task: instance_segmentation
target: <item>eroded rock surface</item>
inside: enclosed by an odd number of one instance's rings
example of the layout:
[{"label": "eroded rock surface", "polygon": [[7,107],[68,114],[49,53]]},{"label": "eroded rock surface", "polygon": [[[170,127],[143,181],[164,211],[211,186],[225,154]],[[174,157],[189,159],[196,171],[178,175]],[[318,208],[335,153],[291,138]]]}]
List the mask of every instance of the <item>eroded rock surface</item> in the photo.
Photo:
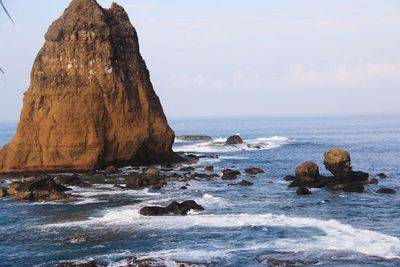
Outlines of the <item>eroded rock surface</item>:
[{"label": "eroded rock surface", "polygon": [[51,25],[45,36],[46,41],[36,58],[32,69],[30,86],[24,95],[23,108],[16,133],[11,142],[0,151],[0,173],[40,170],[90,170],[114,165],[119,166],[131,164],[148,163],[168,161],[173,157],[172,146],[175,136],[168,124],[161,105],[151,83],[149,72],[139,50],[137,32],[130,22],[128,16],[122,7],[114,3],[110,9],[104,9],[94,0],[73,0],[62,16]]}]

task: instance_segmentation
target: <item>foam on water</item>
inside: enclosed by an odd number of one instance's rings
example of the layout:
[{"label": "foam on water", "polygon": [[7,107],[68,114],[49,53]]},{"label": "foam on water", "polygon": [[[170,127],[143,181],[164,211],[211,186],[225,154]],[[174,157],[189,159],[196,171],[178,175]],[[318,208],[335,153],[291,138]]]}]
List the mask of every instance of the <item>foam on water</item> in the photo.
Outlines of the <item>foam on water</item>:
[{"label": "foam on water", "polygon": [[[63,224],[55,224],[50,226],[55,227],[70,227],[83,225],[87,226],[108,227],[111,225],[116,226],[166,230],[189,229],[195,227],[220,228],[239,228],[251,226],[279,227],[294,228],[314,228],[322,231],[325,235],[315,235],[309,238],[289,239],[279,239],[272,242],[247,244],[248,249],[271,249],[285,251],[317,251],[322,249],[342,251],[346,250],[384,258],[400,258],[400,240],[399,238],[368,230],[361,230],[335,220],[325,221],[311,218],[293,217],[288,217],[283,215],[263,214],[255,214],[208,215],[206,214],[199,215],[155,217],[147,217],[139,215],[139,210],[142,205],[126,207],[108,211],[103,217],[92,218],[88,221],[74,222]],[[205,195],[203,199],[213,199],[213,197]],[[245,246],[234,250],[246,250]]]},{"label": "foam on water", "polygon": [[243,144],[231,145],[225,145],[226,138],[218,138],[210,142],[197,142],[184,145],[179,144],[174,146],[175,151],[183,152],[206,153],[219,153],[239,151],[244,151],[267,150],[277,148],[289,142],[289,140],[287,137],[275,136],[270,137],[266,137],[251,139],[245,139]]}]

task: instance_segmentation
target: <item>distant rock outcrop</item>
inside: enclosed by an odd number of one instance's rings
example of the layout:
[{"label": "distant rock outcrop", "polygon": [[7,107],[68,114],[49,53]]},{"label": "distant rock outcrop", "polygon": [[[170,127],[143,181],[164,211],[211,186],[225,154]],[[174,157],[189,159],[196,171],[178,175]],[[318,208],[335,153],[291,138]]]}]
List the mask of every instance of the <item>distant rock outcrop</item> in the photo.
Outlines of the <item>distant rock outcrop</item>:
[{"label": "distant rock outcrop", "polygon": [[91,170],[97,168],[104,168],[110,165],[142,164],[167,161],[175,155],[171,149],[175,136],[168,124],[158,97],[154,91],[150,79],[150,74],[140,53],[137,34],[122,6],[113,3],[110,9],[104,9],[94,0],[73,0],[62,16],[51,25],[45,36],[46,41],[36,58],[31,74],[31,85],[25,93],[22,113],[16,133],[11,142],[0,151],[0,173],[42,170],[50,171],[71,169],[76,170]]}]

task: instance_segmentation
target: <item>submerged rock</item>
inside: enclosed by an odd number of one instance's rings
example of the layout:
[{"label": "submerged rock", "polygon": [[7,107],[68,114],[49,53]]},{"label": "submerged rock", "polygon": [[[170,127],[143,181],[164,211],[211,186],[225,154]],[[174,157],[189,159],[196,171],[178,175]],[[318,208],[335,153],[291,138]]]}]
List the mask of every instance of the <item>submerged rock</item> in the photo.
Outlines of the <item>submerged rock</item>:
[{"label": "submerged rock", "polygon": [[184,141],[211,141],[213,140],[212,137],[204,135],[180,135],[182,136],[177,136],[176,139]]},{"label": "submerged rock", "polygon": [[240,186],[247,187],[252,186],[255,184],[251,182],[246,180],[242,180],[241,182],[232,184],[229,184],[229,186]]},{"label": "submerged rock", "polygon": [[230,169],[226,169],[223,171],[223,175],[221,179],[226,180],[233,180],[237,178],[237,176],[241,175],[241,173],[239,171]]},{"label": "submerged rock", "polygon": [[309,191],[310,190],[304,187],[300,187],[296,190],[296,194],[299,195],[308,195],[313,194]]},{"label": "submerged rock", "polygon": [[147,187],[151,187],[155,189],[159,189],[167,184],[165,178],[162,176],[157,176],[159,175],[154,176],[150,176],[141,174],[133,174],[126,177],[125,176],[126,183],[127,181],[126,188],[129,189],[139,189]]},{"label": "submerged rock", "polygon": [[234,136],[230,136],[226,141],[225,144],[227,145],[231,145],[240,144],[244,143],[242,139],[239,135],[232,135]]},{"label": "submerged rock", "polygon": [[140,210],[140,214],[146,216],[153,216],[174,215],[187,215],[187,213],[191,210],[203,211],[205,209],[200,205],[198,205],[195,201],[191,200],[187,201],[185,201],[181,203],[174,201],[166,207],[154,206],[145,207]]},{"label": "submerged rock", "polygon": [[112,165],[110,166],[108,166],[105,170],[105,174],[110,175],[117,174],[119,170],[118,169],[116,166]]},{"label": "submerged rock", "polygon": [[58,267],[97,267],[100,265],[97,265],[95,261],[88,261],[90,262],[82,263],[78,263],[66,262],[58,264]]},{"label": "submerged rock", "polygon": [[174,133],[168,124],[161,105],[151,83],[149,72],[139,50],[138,36],[135,29],[130,22],[127,14],[121,6],[113,3],[110,9],[104,9],[94,0],[72,0],[70,4],[61,17],[52,24],[45,36],[46,41],[36,58],[31,74],[31,83],[24,95],[23,108],[17,130],[11,142],[0,151],[0,173],[42,170],[76,170],[83,171],[106,167],[112,164],[117,166],[169,161],[177,158],[171,149],[175,138]]},{"label": "submerged rock", "polygon": [[383,173],[380,173],[375,176],[375,177],[380,179],[384,179],[388,177],[387,175]]},{"label": "submerged rock", "polygon": [[395,194],[396,192],[396,190],[389,188],[379,188],[381,189],[377,190],[377,193],[382,194]]},{"label": "submerged rock", "polygon": [[214,171],[214,166],[209,166],[205,167],[206,172],[207,171],[211,171],[210,172]]},{"label": "submerged rock", "polygon": [[261,173],[265,173],[264,170],[260,169],[262,168],[258,168],[252,167],[254,168],[249,168],[245,170],[245,173],[249,175],[256,175]]}]

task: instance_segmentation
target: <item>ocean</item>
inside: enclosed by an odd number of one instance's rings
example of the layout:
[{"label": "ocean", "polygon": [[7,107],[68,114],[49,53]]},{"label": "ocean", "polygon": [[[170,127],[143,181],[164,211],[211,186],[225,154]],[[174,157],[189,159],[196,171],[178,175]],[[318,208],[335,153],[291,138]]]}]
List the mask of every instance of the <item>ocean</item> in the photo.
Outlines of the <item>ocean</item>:
[{"label": "ocean", "polygon": [[[232,182],[219,179],[212,181],[189,181],[188,190],[182,190],[183,183],[167,180],[168,185],[160,190],[122,190],[105,181],[86,188],[74,187],[71,193],[79,199],[75,203],[17,203],[11,199],[0,200],[0,266],[55,266],[61,261],[81,261],[94,260],[109,266],[126,266],[128,257],[155,258],[167,266],[177,266],[176,261],[203,263],[207,266],[268,266],[268,259],[287,260],[302,266],[400,266],[400,116],[362,116],[356,117],[211,119],[170,119],[170,124],[177,135],[192,134],[204,134],[213,137],[213,143],[225,140],[229,135],[240,134],[246,144],[258,144],[257,148],[245,145],[230,147],[203,142],[190,142],[176,141],[173,150],[202,155],[218,155],[218,158],[203,158],[196,165],[198,171],[203,170],[204,166],[213,165],[217,174],[227,167],[243,171],[250,167],[260,167],[266,172],[254,178],[242,176],[237,180],[247,179],[255,184],[250,187],[227,186]],[[315,161],[323,174],[328,174],[323,165],[323,153],[333,147],[345,149],[351,153],[353,169],[368,172],[371,178],[383,171],[389,178],[379,180],[379,185],[367,185],[364,193],[347,193],[322,189],[312,189],[312,196],[297,196],[294,188],[288,188],[284,176],[293,174],[296,166],[307,160]],[[192,212],[186,216],[144,217],[139,214],[140,208],[149,205],[166,205],[175,200],[181,201],[192,199],[206,208],[201,212]],[[11,139],[17,123],[0,123],[0,146],[5,145]],[[399,191],[392,195],[376,194],[380,187],[389,187]]]}]

